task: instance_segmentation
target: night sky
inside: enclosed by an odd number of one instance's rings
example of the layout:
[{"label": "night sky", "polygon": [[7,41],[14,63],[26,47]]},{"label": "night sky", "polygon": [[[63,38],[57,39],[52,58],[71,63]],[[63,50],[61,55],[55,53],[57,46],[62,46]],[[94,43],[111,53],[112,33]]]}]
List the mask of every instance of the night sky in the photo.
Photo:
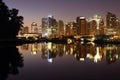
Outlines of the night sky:
[{"label": "night sky", "polygon": [[33,22],[37,22],[35,23],[41,24],[41,18],[46,17],[49,15],[53,15],[57,20],[61,19],[62,20],[65,22],[69,22],[75,20],[77,16],[83,16],[87,18],[93,17],[93,15],[98,14],[102,16],[104,18],[108,11],[113,13],[117,15],[118,18],[120,18],[120,0],[3,0],[11,10],[11,8],[15,8],[19,9],[19,15],[22,15],[24,18],[24,25],[27,26],[31,26],[29,25]]}]

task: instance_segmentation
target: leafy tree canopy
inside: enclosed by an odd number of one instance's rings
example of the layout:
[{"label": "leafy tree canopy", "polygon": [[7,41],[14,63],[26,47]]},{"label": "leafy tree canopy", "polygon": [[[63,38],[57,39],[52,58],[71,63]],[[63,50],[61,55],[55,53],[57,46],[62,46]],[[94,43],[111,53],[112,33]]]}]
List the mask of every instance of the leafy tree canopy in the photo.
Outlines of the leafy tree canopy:
[{"label": "leafy tree canopy", "polygon": [[15,39],[18,33],[18,31],[19,31],[22,26],[23,28],[23,19],[25,19],[21,16],[18,16],[19,10],[15,8],[14,8],[10,10],[5,3],[1,0],[0,1],[0,39]]}]

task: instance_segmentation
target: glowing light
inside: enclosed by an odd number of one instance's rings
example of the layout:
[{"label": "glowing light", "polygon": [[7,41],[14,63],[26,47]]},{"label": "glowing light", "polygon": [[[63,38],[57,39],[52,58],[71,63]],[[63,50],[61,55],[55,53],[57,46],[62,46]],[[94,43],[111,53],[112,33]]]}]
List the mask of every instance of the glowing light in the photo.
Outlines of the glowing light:
[{"label": "glowing light", "polygon": [[94,41],[95,39],[95,37],[92,37],[91,41]]},{"label": "glowing light", "polygon": [[87,58],[93,59],[93,56],[91,54],[87,54]]},{"label": "glowing light", "polygon": [[68,52],[66,50],[66,55],[68,55]]},{"label": "glowing light", "polygon": [[48,36],[48,33],[43,34],[46,36]]},{"label": "glowing light", "polygon": [[30,25],[33,26],[37,26],[37,23],[34,22]]},{"label": "glowing light", "polygon": [[53,16],[52,15],[48,15],[48,18],[52,18]]},{"label": "glowing light", "polygon": [[84,39],[85,38],[81,38],[82,42]]},{"label": "glowing light", "polygon": [[35,51],[33,51],[32,54],[35,55],[38,53]]},{"label": "glowing light", "polygon": [[84,41],[81,41],[81,44],[84,44]]},{"label": "glowing light", "polygon": [[90,54],[87,54],[87,57],[90,57]]},{"label": "glowing light", "polygon": [[95,19],[97,23],[97,29],[99,29],[99,25],[100,19]]},{"label": "glowing light", "polygon": [[77,55],[75,53],[74,57],[76,58]]},{"label": "glowing light", "polygon": [[66,50],[66,47],[64,45],[63,49],[65,53]]},{"label": "glowing light", "polygon": [[90,21],[95,20],[97,24],[97,28],[95,29],[99,29],[99,24],[101,20],[101,16],[97,15],[96,14],[93,18],[93,20],[91,17]]},{"label": "glowing light", "polygon": [[80,17],[80,19],[85,19],[85,17]]},{"label": "glowing light", "polygon": [[72,40],[71,39],[67,39],[68,44],[72,43]]},{"label": "glowing light", "polygon": [[53,61],[53,59],[51,58],[46,60],[50,63],[54,62]]},{"label": "glowing light", "polygon": [[99,47],[97,47],[96,50],[97,52],[95,56],[94,57],[94,62],[96,62],[97,64],[98,60],[101,60],[101,56],[99,52]]},{"label": "glowing light", "polygon": [[70,54],[73,54],[73,48],[70,48]]},{"label": "glowing light", "polygon": [[31,53],[34,55],[38,54],[37,53],[37,49],[34,44],[30,47],[32,47],[31,51],[32,49]]},{"label": "glowing light", "polygon": [[80,58],[80,61],[84,61],[85,59],[84,58]]},{"label": "glowing light", "polygon": [[52,43],[48,43],[47,45],[49,50],[51,49],[52,45]]}]

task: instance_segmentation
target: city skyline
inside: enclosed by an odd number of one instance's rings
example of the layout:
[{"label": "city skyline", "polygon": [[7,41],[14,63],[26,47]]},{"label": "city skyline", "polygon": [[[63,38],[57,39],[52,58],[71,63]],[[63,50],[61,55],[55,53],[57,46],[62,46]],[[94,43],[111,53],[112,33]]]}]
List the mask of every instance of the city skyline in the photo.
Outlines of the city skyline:
[{"label": "city skyline", "polygon": [[104,19],[105,17],[107,13],[107,12],[111,12],[115,14],[119,19],[120,15],[119,12],[120,8],[119,10],[119,5],[120,1],[118,0],[114,1],[112,0],[108,1],[110,0],[90,0],[92,1],[88,0],[24,0],[26,1],[22,0],[14,0],[8,1],[10,0],[4,0],[4,1],[8,6],[11,10],[11,8],[15,8],[19,9],[19,15],[22,15],[24,18],[24,25],[26,26],[30,26],[32,22],[34,22],[38,23],[39,26],[41,24],[41,20],[44,16],[45,17],[49,15],[53,15],[57,20],[63,20],[65,22],[69,22],[75,20],[77,16],[83,16],[87,18],[91,18],[92,17],[96,14],[101,15]]}]

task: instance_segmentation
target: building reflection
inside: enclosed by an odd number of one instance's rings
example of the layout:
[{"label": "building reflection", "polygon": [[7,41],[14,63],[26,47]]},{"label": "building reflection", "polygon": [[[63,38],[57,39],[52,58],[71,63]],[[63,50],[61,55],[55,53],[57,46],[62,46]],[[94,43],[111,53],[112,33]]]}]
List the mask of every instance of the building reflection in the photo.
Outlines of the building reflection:
[{"label": "building reflection", "polygon": [[[73,44],[59,44],[48,42],[50,43],[39,43],[38,45],[38,43],[26,45],[29,48],[31,48],[31,50],[30,50],[33,55],[35,55],[39,53],[41,53],[41,57],[42,59],[46,59],[47,61],[51,63],[52,62],[54,61],[57,56],[59,57],[63,57],[65,55],[71,55],[78,61],[86,61],[84,60],[89,59],[96,63],[101,62],[105,57],[106,62],[109,64],[110,64],[120,59],[120,46],[118,45],[109,45],[111,44],[105,45],[101,45],[85,44],[81,44],[80,42],[76,42]],[[27,48],[23,46],[26,46],[25,45],[21,46],[21,50],[22,48],[24,51],[24,47],[25,49]],[[30,46],[32,47],[29,47]]]},{"label": "building reflection", "polygon": [[86,57],[86,53],[87,55],[86,51],[87,49],[86,45],[83,45],[79,43],[75,43],[74,48],[73,52],[74,51],[73,55],[76,59],[76,60],[80,61],[84,61]]},{"label": "building reflection", "polygon": [[106,61],[110,64],[116,61],[119,57],[118,56],[119,54],[117,50],[120,48],[118,48],[114,45],[111,45],[107,47],[106,50]]}]

